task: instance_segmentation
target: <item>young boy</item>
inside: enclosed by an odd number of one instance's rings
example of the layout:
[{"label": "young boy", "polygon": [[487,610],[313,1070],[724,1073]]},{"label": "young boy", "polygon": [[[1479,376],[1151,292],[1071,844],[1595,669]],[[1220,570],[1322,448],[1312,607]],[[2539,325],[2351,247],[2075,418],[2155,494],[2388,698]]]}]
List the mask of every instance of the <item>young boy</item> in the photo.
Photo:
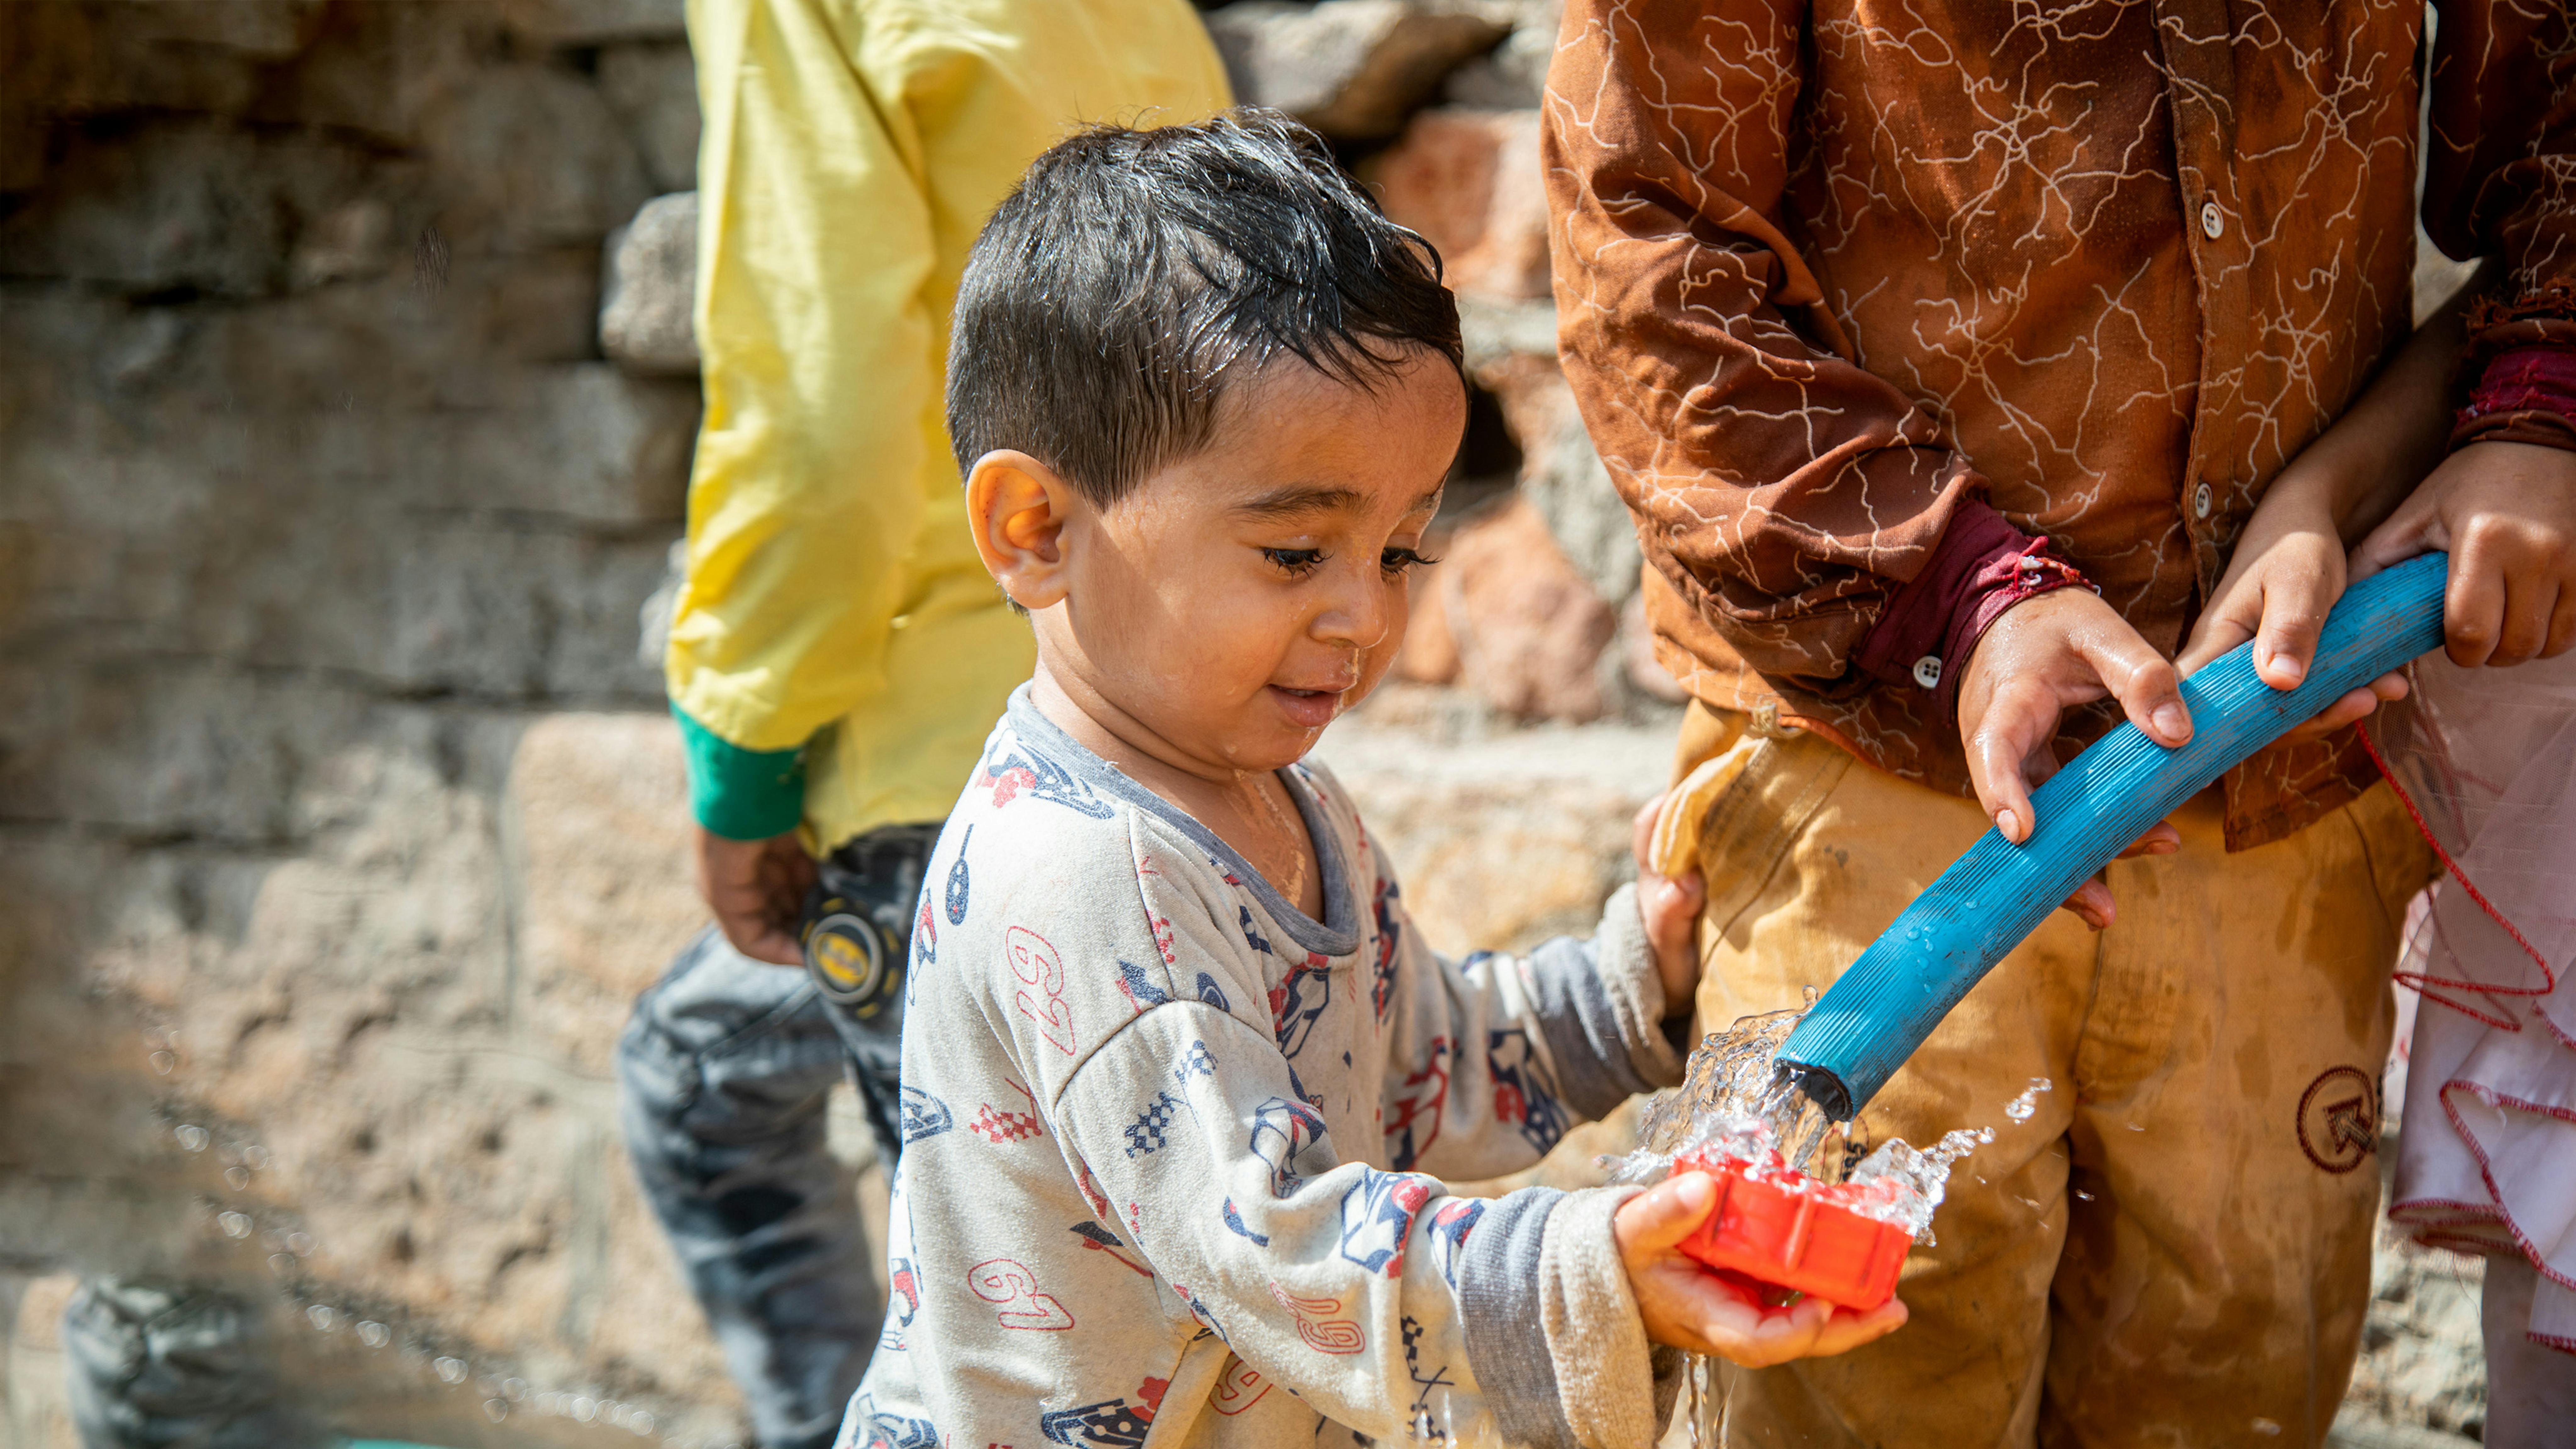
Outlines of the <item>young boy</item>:
[{"label": "young boy", "polygon": [[1380,217],[1303,131],[1249,115],[1151,132],[1098,129],[1047,152],[984,229],[961,287],[950,364],[949,417],[981,558],[1036,631],[1037,675],[1013,697],[935,850],[913,938],[886,1335],[841,1433],[850,1445],[1309,1444],[1328,1422],[1379,1440],[1440,1437],[1645,1448],[1658,1428],[1653,1341],[1762,1363],[1856,1346],[1898,1325],[1901,1305],[1854,1317],[1813,1301],[1767,1316],[1671,1250],[1710,1210],[1710,1183],[1457,1198],[1433,1174],[1483,1178],[1530,1165],[1575,1121],[1680,1075],[1673,1030],[1691,1001],[1697,882],[1649,878],[1610,899],[1597,939],[1446,963],[1414,938],[1393,875],[1330,774],[1302,760],[1325,726],[1378,682],[1404,633],[1405,583],[1464,427],[1457,318],[1427,246]]}]

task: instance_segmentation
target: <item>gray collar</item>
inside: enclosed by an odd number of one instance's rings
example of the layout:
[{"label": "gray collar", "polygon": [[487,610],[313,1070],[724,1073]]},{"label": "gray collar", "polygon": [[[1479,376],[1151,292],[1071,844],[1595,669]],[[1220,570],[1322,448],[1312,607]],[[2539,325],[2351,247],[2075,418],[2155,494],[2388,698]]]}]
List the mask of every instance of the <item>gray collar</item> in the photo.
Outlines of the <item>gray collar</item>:
[{"label": "gray collar", "polygon": [[1327,920],[1319,923],[1286,900],[1247,860],[1199,821],[1149,789],[1138,784],[1070,736],[1033,705],[1030,685],[1023,684],[1011,694],[1005,717],[1023,741],[1054,756],[1063,767],[1096,790],[1168,822],[1225,867],[1256,896],[1274,923],[1305,949],[1327,957],[1350,956],[1360,948],[1356,901],[1341,845],[1311,787],[1294,770],[1282,769],[1276,773],[1296,806],[1319,859]]}]

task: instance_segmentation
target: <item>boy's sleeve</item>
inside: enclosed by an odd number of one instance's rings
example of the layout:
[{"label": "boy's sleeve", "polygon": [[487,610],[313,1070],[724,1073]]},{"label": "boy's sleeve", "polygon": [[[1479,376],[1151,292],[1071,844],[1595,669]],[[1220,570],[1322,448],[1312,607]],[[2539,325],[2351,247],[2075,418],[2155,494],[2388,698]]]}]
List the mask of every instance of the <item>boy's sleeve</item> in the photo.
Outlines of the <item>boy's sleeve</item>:
[{"label": "boy's sleeve", "polygon": [[[1915,580],[1965,578],[2026,542],[1982,500],[1984,483],[1922,408],[1855,363],[1814,277],[1778,223],[1799,96],[1807,6],[1788,0],[1570,0],[1545,99],[1542,138],[1563,361],[1593,441],[1633,513],[1649,563],[1752,669],[1826,689],[1861,665],[1888,679],[1907,677],[1920,642],[1870,639],[1895,594]],[[1956,601],[1944,600],[1922,612],[1945,622]]]},{"label": "boy's sleeve", "polygon": [[1384,1443],[1438,1432],[1473,1442],[1481,1423],[1510,1443],[1649,1449],[1661,1408],[1654,1360],[1611,1231],[1611,1216],[1634,1188],[1565,1193],[1538,1187],[1491,1200],[1450,1196],[1436,1178],[1345,1162],[1274,1040],[1209,1002],[1175,1000],[1147,1008],[1084,1060],[1054,1104],[1055,1130],[1098,1215],[1121,1227],[1171,1293],[1254,1371],[1288,1388],[1330,1419]]},{"label": "boy's sleeve", "polygon": [[1493,1177],[1532,1166],[1572,1125],[1605,1116],[1634,1095],[1681,1083],[1684,1065],[1680,1043],[1666,1031],[1664,993],[1631,884],[1612,894],[1593,939],[1556,938],[1524,957],[1482,952],[1452,963],[1422,945],[1390,879],[1380,878],[1379,926],[1400,961],[1391,984],[1398,998],[1390,1014],[1384,1121],[1387,1161],[1456,1180]]},{"label": "boy's sleeve", "polygon": [[704,119],[697,308],[705,407],[689,498],[687,583],[676,606],[665,671],[687,742],[697,816],[713,832],[758,839],[794,828],[803,812],[796,752],[822,727],[848,713],[882,669],[900,586],[899,567],[925,508],[919,473],[941,442],[924,423],[935,384],[935,329],[925,289],[934,261],[929,207],[904,159],[901,113],[885,106],[850,57],[866,48],[840,35],[819,0],[689,0]]}]

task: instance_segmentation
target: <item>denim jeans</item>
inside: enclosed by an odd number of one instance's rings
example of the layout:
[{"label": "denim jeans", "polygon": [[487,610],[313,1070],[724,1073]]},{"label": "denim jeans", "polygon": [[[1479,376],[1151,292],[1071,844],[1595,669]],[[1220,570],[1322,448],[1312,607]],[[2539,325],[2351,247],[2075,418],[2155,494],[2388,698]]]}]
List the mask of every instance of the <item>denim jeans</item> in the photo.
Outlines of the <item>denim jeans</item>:
[{"label": "denim jeans", "polygon": [[268,1352],[261,1311],[226,1292],[204,1287],[101,1277],[87,1280],[65,1310],[61,1326],[72,1416],[85,1449],[295,1449],[323,1444],[331,1436],[280,1401],[276,1369]]},{"label": "denim jeans", "polygon": [[[711,927],[690,943],[637,1005],[617,1051],[621,1125],[631,1160],[747,1402],[763,1449],[829,1446],[875,1344],[884,1315],[853,1193],[826,1147],[825,1110],[830,1087],[846,1073],[858,1089],[889,1175],[899,1152],[900,1000],[864,1021],[827,1001],[804,970],[745,958]],[[935,825],[874,832],[823,863],[828,882],[905,942],[923,865],[937,833]]]}]

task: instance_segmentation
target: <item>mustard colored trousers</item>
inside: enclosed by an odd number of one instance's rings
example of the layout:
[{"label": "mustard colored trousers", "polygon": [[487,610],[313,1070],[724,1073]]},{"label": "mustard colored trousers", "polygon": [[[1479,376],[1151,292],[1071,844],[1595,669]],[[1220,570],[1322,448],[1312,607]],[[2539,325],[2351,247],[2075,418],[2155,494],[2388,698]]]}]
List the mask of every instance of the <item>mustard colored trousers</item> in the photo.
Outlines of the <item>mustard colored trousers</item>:
[{"label": "mustard colored trousers", "polygon": [[[1959,1163],[1935,1222],[1936,1244],[1916,1247],[1900,1284],[1910,1324],[1850,1355],[1723,1375],[1723,1445],[1972,1449],[1982,1446],[2318,1446],[2342,1400],[2364,1320],[2380,1180],[2375,1136],[2394,1011],[2388,981],[2408,897],[2433,876],[2434,859],[2384,785],[2287,839],[2233,855],[2223,851],[2219,807],[2205,794],[2177,813],[2181,851],[2108,866],[2118,921],[2099,935],[2058,911],[1975,988],[1856,1121],[1860,1146],[1898,1136],[1923,1147],[1955,1127],[1992,1127],[1996,1140]],[[1882,773],[1811,733],[1749,741],[1750,758],[1700,821],[1699,858],[1708,883],[1698,1007],[1701,1030],[1800,1004],[1806,988],[1824,988],[1987,827],[1978,805]],[[1681,742],[1684,773],[1738,736],[1741,722],[1694,705]],[[2044,1077],[2026,1121],[2004,1109]]]}]

